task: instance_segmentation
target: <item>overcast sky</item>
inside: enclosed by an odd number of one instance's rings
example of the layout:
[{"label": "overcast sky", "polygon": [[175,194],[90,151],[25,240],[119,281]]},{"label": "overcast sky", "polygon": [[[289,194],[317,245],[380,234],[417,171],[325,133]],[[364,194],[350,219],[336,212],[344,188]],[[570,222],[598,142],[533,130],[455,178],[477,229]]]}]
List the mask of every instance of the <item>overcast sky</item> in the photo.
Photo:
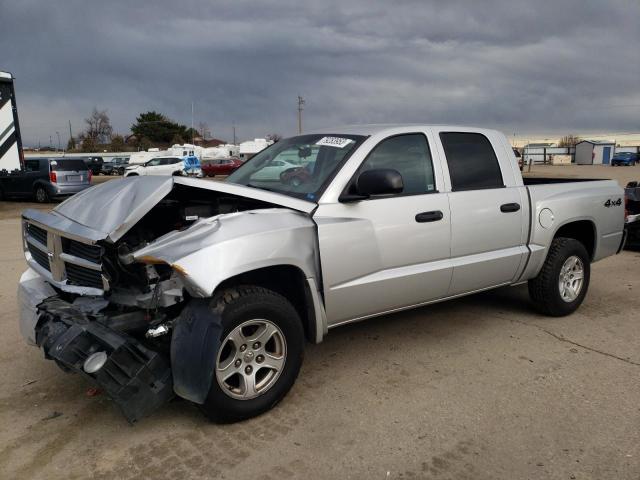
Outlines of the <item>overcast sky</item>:
[{"label": "overcast sky", "polygon": [[191,102],[195,102],[195,123],[206,121],[215,137],[231,140],[231,123],[236,123],[239,140],[275,132],[288,136],[296,133],[296,95],[305,97],[304,129],[355,123],[457,123],[496,127],[511,135],[640,131],[640,2],[636,0],[557,0],[553,1],[509,0],[388,1],[360,0],[173,1],[0,0],[0,69],[14,72],[23,138],[27,145],[46,144],[59,131],[66,144],[69,119],[76,135],[93,106],[107,110],[116,132],[126,134],[139,111],[155,110],[188,125],[191,121]]}]

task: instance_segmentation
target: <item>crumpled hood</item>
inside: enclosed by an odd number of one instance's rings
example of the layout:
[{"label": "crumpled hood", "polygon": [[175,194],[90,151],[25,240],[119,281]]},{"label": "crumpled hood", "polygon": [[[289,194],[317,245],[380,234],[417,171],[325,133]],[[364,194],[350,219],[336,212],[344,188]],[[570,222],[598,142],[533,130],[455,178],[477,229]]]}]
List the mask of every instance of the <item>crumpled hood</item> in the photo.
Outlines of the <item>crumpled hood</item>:
[{"label": "crumpled hood", "polygon": [[[235,184],[181,177],[155,176],[140,176],[108,181],[85,190],[71,197],[59,205],[50,213],[32,210],[24,211],[24,216],[64,232],[71,230],[81,236],[94,241],[105,239],[115,242],[120,238],[160,201],[169,194],[176,184],[211,190],[261,201],[309,214],[316,208],[316,204],[284,195]],[[74,229],[71,223],[76,224]]]}]

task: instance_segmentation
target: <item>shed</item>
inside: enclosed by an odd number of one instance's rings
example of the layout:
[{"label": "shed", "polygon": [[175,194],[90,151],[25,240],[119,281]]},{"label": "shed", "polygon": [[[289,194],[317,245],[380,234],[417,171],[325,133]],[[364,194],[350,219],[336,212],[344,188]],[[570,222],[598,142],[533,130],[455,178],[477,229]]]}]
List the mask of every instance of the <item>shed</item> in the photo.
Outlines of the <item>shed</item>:
[{"label": "shed", "polygon": [[615,142],[606,140],[599,141],[589,140],[584,140],[576,144],[575,151],[575,164],[610,164],[610,161],[615,149]]}]

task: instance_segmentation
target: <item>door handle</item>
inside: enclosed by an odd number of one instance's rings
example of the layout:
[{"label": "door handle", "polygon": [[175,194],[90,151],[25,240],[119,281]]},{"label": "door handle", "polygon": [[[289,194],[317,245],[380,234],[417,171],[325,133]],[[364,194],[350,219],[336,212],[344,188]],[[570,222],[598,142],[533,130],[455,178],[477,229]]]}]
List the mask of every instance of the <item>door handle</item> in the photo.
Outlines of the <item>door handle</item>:
[{"label": "door handle", "polygon": [[520,205],[517,203],[509,203],[505,204],[502,204],[500,208],[501,212],[516,212],[520,210]]},{"label": "door handle", "polygon": [[416,222],[421,223],[437,221],[441,220],[443,217],[442,211],[430,211],[426,212],[418,213],[415,217]]}]

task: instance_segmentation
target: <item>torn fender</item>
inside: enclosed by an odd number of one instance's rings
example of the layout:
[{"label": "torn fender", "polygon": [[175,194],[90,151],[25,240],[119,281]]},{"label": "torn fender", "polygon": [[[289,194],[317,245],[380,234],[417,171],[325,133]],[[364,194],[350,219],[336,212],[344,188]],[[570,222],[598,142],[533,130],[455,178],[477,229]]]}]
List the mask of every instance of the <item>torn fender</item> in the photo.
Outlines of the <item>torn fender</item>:
[{"label": "torn fender", "polygon": [[272,208],[225,214],[198,221],[184,231],[172,231],[133,253],[134,260],[146,263],[168,263],[182,276],[185,285],[191,295],[197,297],[210,297],[221,282],[236,275],[261,268],[278,265],[289,265],[297,267],[304,273],[306,278],[318,278],[318,255],[315,223],[308,215],[288,209]]}]

